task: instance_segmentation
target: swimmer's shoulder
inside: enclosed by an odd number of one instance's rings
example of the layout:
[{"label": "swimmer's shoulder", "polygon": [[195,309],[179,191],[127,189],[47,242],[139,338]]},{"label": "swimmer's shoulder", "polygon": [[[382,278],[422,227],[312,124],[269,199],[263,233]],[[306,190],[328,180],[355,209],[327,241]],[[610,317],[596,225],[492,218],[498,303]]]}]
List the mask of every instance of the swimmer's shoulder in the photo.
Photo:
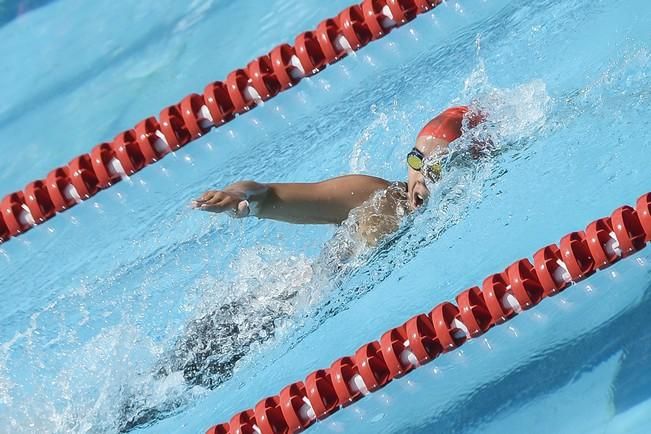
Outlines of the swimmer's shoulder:
[{"label": "swimmer's shoulder", "polygon": [[383,238],[391,233],[396,231],[399,226],[402,219],[407,214],[407,197],[406,184],[403,182],[392,182],[387,184],[386,188],[378,192],[360,207],[353,212],[356,227],[358,235],[369,245],[374,246]]}]

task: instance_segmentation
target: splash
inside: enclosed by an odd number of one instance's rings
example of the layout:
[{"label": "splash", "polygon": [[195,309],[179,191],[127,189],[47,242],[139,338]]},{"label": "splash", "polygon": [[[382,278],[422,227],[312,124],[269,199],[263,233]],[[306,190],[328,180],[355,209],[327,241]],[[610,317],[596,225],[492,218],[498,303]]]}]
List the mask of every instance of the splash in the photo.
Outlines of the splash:
[{"label": "splash", "polygon": [[286,336],[300,321],[302,312],[318,299],[318,288],[312,262],[305,255],[295,255],[275,246],[260,245],[243,249],[229,266],[229,278],[206,276],[197,281],[197,286],[203,293],[192,316],[171,345],[161,356],[153,369],[137,382],[129,381],[120,398],[121,405],[115,421],[120,432],[153,423],[178,411],[204,393],[230,379],[241,366],[250,363],[252,356]]}]

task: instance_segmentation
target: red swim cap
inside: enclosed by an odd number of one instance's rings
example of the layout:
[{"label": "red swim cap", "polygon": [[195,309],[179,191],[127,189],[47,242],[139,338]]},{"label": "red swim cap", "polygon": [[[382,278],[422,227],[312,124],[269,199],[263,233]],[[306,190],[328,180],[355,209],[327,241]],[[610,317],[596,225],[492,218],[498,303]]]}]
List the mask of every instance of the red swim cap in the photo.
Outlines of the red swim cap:
[{"label": "red swim cap", "polygon": [[[431,136],[438,139],[442,139],[451,142],[459,138],[462,134],[462,128],[463,118],[470,109],[466,106],[459,106],[447,109],[428,122],[418,135],[417,139],[424,137]],[[474,127],[482,120],[482,116],[473,116],[470,120],[470,128]]]}]

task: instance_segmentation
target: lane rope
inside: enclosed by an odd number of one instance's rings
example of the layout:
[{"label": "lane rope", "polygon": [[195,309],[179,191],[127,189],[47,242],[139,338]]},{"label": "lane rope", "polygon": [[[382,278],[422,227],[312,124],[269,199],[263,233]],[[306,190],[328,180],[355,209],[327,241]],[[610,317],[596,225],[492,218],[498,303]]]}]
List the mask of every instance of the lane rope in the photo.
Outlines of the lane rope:
[{"label": "lane rope", "polygon": [[327,368],[313,371],[303,380],[287,385],[276,395],[262,399],[254,407],[237,413],[227,422],[215,425],[207,430],[207,434],[290,434],[297,433],[384,386],[445,353],[455,350],[469,340],[480,336],[496,325],[503,324],[523,311],[533,308],[545,298],[554,296],[576,283],[644,248],[651,240],[651,191],[638,198],[635,208],[628,206],[619,207],[609,216],[592,221],[584,230],[572,232],[562,237],[559,243],[547,245],[534,253],[532,262],[527,258],[517,260],[501,272],[487,276],[480,287],[474,286],[459,293],[453,302],[441,302],[429,312],[416,315],[404,323],[387,331],[377,340],[364,344],[352,355],[339,358]]},{"label": "lane rope", "polygon": [[87,153],[75,157],[66,165],[52,169],[45,178],[30,182],[21,190],[5,195],[0,202],[0,243],[15,237],[44,222],[150,165],[227,122],[299,83],[303,78],[311,76],[366,45],[439,5],[443,0],[365,0],[359,4],[347,7],[334,17],[325,19],[313,30],[303,32],[296,37],[293,45],[282,43],[269,52],[248,63],[246,67],[237,69],[228,74],[225,80],[209,83],[201,94],[193,93],[160,111],[158,118],[152,116],[141,121],[133,128],[119,133],[112,141],[98,144]]}]

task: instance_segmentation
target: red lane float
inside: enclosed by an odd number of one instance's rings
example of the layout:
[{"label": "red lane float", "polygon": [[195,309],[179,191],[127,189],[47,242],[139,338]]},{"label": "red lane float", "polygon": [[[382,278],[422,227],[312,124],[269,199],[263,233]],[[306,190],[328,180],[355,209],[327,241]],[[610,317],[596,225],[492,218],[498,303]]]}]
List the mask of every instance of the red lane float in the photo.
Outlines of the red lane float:
[{"label": "red lane float", "polygon": [[281,88],[280,83],[274,73],[271,59],[268,55],[264,55],[251,62],[247,66],[248,75],[251,81],[251,85],[260,96],[262,101],[265,101],[271,98],[280,92]]},{"label": "red lane float", "polygon": [[636,203],[636,210],[638,214],[638,217],[646,235],[645,240],[646,242],[651,241],[651,193],[641,196]]},{"label": "red lane float", "polygon": [[18,191],[5,196],[0,203],[0,208],[2,212],[9,236],[15,236],[25,232],[31,228],[33,224],[26,215],[24,195],[22,191]]},{"label": "red lane float", "polygon": [[639,218],[636,210],[629,206],[624,206],[615,210],[611,216],[613,230],[618,241],[622,256],[627,256],[636,252],[646,246],[646,235]]},{"label": "red lane float", "polygon": [[[134,129],[139,147],[144,159],[146,166],[159,160],[172,151],[162,134],[160,125],[158,121],[155,117],[149,117],[137,124]],[[110,179],[103,178],[102,185],[106,185],[106,183],[110,183]],[[104,166],[101,166],[99,170],[105,171]],[[118,176],[118,180],[121,178]],[[105,186],[101,188],[107,188]]]},{"label": "red lane float", "polygon": [[10,236],[9,230],[5,222],[4,221],[3,213],[0,213],[0,242],[8,240]]},{"label": "red lane float", "polygon": [[538,304],[542,299],[544,295],[544,290],[542,285],[535,274],[535,269],[529,260],[525,258],[518,261],[509,266],[506,271],[511,288],[511,290],[521,309],[528,309]]},{"label": "red lane float", "polygon": [[297,382],[283,388],[279,395],[280,399],[281,411],[288,427],[288,433],[296,433],[301,431],[313,424],[317,420],[312,407],[308,402],[305,386],[303,382]]},{"label": "red lane float", "polygon": [[145,164],[145,159],[141,151],[137,140],[137,136],[135,130],[128,130],[119,134],[113,141],[111,145],[116,157],[124,171],[127,175],[131,175],[142,169]]},{"label": "red lane float", "polygon": [[296,37],[294,45],[295,54],[303,68],[305,76],[310,76],[315,74],[325,67],[326,63],[326,58],[318,41],[318,37],[315,32],[310,31],[306,31]]},{"label": "red lane float", "polygon": [[254,412],[256,424],[262,432],[277,433],[282,433],[287,432],[288,426],[282,414],[279,396],[273,396],[261,400],[255,407]]},{"label": "red lane float", "polygon": [[491,315],[486,305],[483,294],[478,287],[475,286],[464,291],[456,297],[457,304],[459,308],[459,319],[466,327],[470,337],[476,337],[487,331],[493,324]]},{"label": "red lane float", "polygon": [[330,370],[331,379],[340,404],[343,406],[347,406],[361,398],[363,395],[359,387],[355,384],[355,380],[360,377],[359,372],[355,363],[350,357],[344,357],[339,359],[338,359],[331,365]]},{"label": "red lane float", "polygon": [[502,273],[498,273],[485,278],[482,284],[482,291],[485,303],[494,324],[500,324],[504,322],[517,314],[513,306],[505,302],[512,295],[509,291],[508,285]]},{"label": "red lane float", "polygon": [[82,154],[69,162],[67,168],[71,185],[74,187],[74,193],[71,189],[69,193],[76,200],[85,200],[95,195],[99,191],[98,180],[93,170],[91,158],[88,154]]},{"label": "red lane float", "polygon": [[[207,85],[202,94],[193,93],[160,111],[158,118],[149,117],[137,123],[135,127],[118,134],[111,143],[100,143],[88,153],[75,158],[68,165],[53,170],[46,179],[30,182],[19,194],[26,193],[28,198],[26,204],[21,197],[9,195],[5,197],[3,216],[0,222],[0,243],[23,233],[34,225],[42,223],[71,207],[120,181],[207,133],[211,128],[220,126],[298,83],[302,79],[313,75],[346,56],[349,52],[357,50],[440,4],[441,0],[363,0],[360,4],[347,7],[336,16],[321,21],[316,29],[303,32],[295,38],[294,45],[280,44],[268,53],[229,73],[224,81],[216,81]],[[648,227],[648,219],[642,223]],[[636,237],[632,242],[639,243]]]},{"label": "red lane float", "polygon": [[336,19],[340,26],[342,34],[352,50],[357,50],[368,44],[372,39],[372,35],[365,22],[363,13],[361,7],[357,5],[353,5],[340,12]]},{"label": "red lane float", "polygon": [[385,386],[391,380],[390,373],[384,358],[379,342],[374,341],[364,345],[357,350],[353,358],[363,381],[363,393],[373,392]]},{"label": "red lane float", "polygon": [[601,269],[608,266],[621,258],[621,254],[612,227],[611,219],[606,217],[601,219],[596,220],[588,225],[586,229],[586,235],[588,246],[596,268]]},{"label": "red lane float", "polygon": [[30,183],[25,187],[24,192],[25,202],[30,211],[33,218],[36,224],[42,223],[55,215],[56,210],[47,190],[46,181],[38,180]]},{"label": "red lane float", "polygon": [[415,365],[420,365],[428,362],[438,356],[443,350],[435,332],[433,325],[426,314],[420,314],[413,317],[405,323],[405,330],[408,341],[409,350],[417,360],[410,362]]},{"label": "red lane float", "polygon": [[408,339],[406,330],[404,325],[403,325],[387,331],[380,339],[381,350],[384,356],[384,360],[389,371],[389,377],[396,378],[403,376],[417,366],[409,356],[414,354],[408,350]]},{"label": "red lane float", "polygon": [[554,295],[563,290],[570,284],[571,280],[565,264],[562,261],[560,250],[557,245],[553,244],[545,247],[537,251],[534,255],[534,264],[537,277],[543,288],[544,294],[546,296]]},{"label": "red lane float", "polygon": [[346,49],[342,44],[343,35],[341,30],[335,19],[330,18],[325,20],[324,20],[319,24],[314,32],[324,57],[325,63],[330,64],[347,55]]},{"label": "red lane float", "polygon": [[465,290],[456,296],[456,305],[450,302],[443,302],[434,307],[429,314],[416,315],[403,324],[389,330],[377,340],[363,345],[353,355],[337,359],[329,368],[315,371],[308,375],[304,383],[299,381],[286,387],[276,396],[262,400],[254,408],[237,413],[229,422],[213,426],[206,432],[212,434],[260,432],[264,434],[291,434],[303,431],[318,419],[322,420],[342,408],[381,388],[444,353],[460,347],[468,340],[480,336],[494,326],[503,323],[581,280],[629,255],[641,250],[651,239],[651,192],[639,197],[635,208],[627,206],[619,207],[611,216],[592,221],[584,231],[576,231],[562,237],[558,245],[552,243],[533,254],[533,263],[527,258],[516,261],[503,271],[485,278],[481,288],[475,286]]},{"label": "red lane float", "polygon": [[565,235],[561,240],[559,246],[562,260],[566,265],[567,270],[572,279],[576,281],[588,276],[594,272],[594,261],[590,253],[585,234],[582,230]]},{"label": "red lane float", "polygon": [[458,333],[462,330],[457,326],[461,323],[455,321],[459,316],[459,308],[453,304],[448,302],[444,302],[436,306],[430,313],[430,319],[434,327],[435,333],[442,348],[443,352],[449,352],[461,345],[467,340],[466,332]]}]

